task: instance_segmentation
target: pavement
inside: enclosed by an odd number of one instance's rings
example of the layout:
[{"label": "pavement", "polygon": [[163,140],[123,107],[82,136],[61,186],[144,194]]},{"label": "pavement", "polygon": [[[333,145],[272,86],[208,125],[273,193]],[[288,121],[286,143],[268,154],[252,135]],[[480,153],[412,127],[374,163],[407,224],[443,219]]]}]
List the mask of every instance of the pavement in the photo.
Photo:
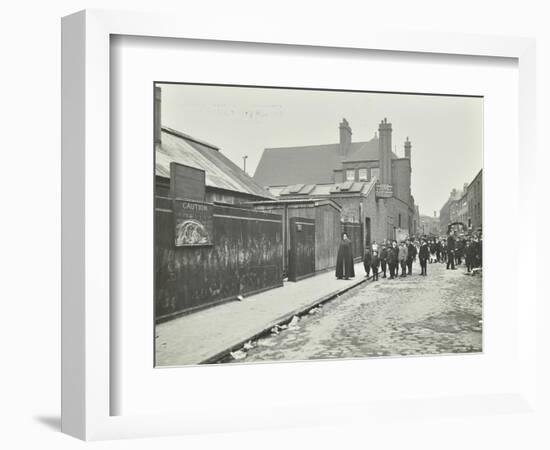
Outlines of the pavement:
[{"label": "pavement", "polygon": [[283,286],[245,298],[241,301],[232,301],[155,325],[155,340],[156,366],[170,366],[193,365],[216,362],[234,350],[241,348],[245,343],[268,333],[274,326],[288,322],[296,315],[300,315],[325,302],[336,297],[365,282],[363,263],[355,263],[356,278],[348,280],[339,280],[335,278],[334,271],[325,272],[297,282],[285,281]]}]

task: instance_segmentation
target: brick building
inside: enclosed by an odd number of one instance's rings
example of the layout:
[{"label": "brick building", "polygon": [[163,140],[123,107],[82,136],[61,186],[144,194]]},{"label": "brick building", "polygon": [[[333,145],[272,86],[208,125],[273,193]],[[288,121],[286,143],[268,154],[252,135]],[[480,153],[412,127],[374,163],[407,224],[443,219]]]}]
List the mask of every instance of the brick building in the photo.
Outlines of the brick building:
[{"label": "brick building", "polygon": [[364,241],[367,242],[398,238],[418,233],[418,214],[411,191],[411,143],[407,137],[404,146],[404,157],[398,157],[392,150],[392,125],[385,119],[379,124],[378,131],[370,141],[352,142],[352,130],[345,117],[339,125],[339,143],[295,147],[269,148],[265,149],[254,175],[254,180],[269,190],[272,194],[281,198],[323,198],[332,199],[342,207],[342,221],[360,224]]},{"label": "brick building", "polygon": [[452,223],[451,218],[451,209],[453,209],[453,214],[455,208],[454,203],[459,198],[459,194],[456,188],[453,188],[447,200],[442,207],[439,214],[440,227],[441,233],[446,233],[449,225]]},{"label": "brick building", "polygon": [[462,191],[453,188],[448,199],[440,210],[440,227],[442,232],[446,233],[449,224],[460,222],[470,231],[480,231],[482,228],[482,171],[481,169],[470,183],[464,183]]},{"label": "brick building", "polygon": [[481,230],[483,225],[482,216],[482,197],[483,199],[482,190],[482,170],[480,170],[468,187],[468,226],[475,230]]}]

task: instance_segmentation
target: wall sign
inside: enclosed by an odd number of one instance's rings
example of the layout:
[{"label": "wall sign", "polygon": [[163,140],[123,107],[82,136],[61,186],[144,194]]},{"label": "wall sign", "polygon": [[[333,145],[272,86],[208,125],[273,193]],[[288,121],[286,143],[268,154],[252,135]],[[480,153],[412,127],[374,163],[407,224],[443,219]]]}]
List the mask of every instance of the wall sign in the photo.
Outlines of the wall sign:
[{"label": "wall sign", "polygon": [[392,198],[393,196],[393,190],[392,185],[388,184],[377,184],[375,193],[377,198]]},{"label": "wall sign", "polygon": [[175,233],[174,231],[175,242],[175,246],[202,246],[213,245],[213,205],[208,203],[185,200],[175,199],[173,205]]}]

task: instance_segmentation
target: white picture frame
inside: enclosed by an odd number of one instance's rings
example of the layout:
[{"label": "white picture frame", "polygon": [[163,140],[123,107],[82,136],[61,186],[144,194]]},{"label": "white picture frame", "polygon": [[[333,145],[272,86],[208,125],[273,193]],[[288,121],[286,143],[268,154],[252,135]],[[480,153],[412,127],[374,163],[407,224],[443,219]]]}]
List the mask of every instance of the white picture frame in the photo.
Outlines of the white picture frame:
[{"label": "white picture frame", "polygon": [[[401,33],[350,29],[337,35],[329,35],[313,26],[300,30],[272,27],[257,23],[236,28],[222,21],[209,28],[199,21],[185,21],[170,15],[87,10],[63,18],[62,25],[62,299],[62,432],[87,440],[157,436],[214,431],[226,431],[327,423],[332,420],[349,421],[383,415],[390,417],[390,403],[381,402],[331,405],[330,412],[315,414],[318,405],[305,405],[301,408],[278,406],[271,412],[280,418],[274,421],[266,411],[259,411],[248,421],[240,420],[245,416],[223,417],[229,411],[222,409],[218,415],[187,411],[171,414],[112,415],[111,394],[116,387],[110,378],[110,365],[117,354],[112,354],[110,335],[116,325],[111,319],[110,230],[111,224],[110,181],[114,176],[110,164],[110,38],[114,35],[282,44],[343,49],[366,49],[383,51],[512,58],[518,61],[519,85],[519,147],[522,155],[534,155],[536,146],[535,71],[535,44],[534,39],[430,33]],[[535,285],[522,287],[522,301],[519,305],[517,321],[519,341],[519,375],[515,390],[489,396],[480,394],[462,398],[429,398],[412,400],[405,406],[411,414],[424,408],[437,408],[440,415],[496,414],[504,409],[527,414],[537,410],[536,299]],[[535,159],[526,157],[519,160],[518,209],[523,221],[535,230],[536,217],[535,198],[529,194],[534,188]],[[524,245],[520,250],[521,259],[536,261],[536,247]],[[518,277],[526,276],[527,267],[517,266]]]}]

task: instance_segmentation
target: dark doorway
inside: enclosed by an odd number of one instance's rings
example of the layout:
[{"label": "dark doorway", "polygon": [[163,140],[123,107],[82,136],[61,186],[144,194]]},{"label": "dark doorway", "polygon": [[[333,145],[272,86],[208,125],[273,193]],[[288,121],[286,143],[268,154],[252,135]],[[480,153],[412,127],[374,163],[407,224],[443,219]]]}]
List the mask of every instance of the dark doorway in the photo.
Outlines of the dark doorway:
[{"label": "dark doorway", "polygon": [[366,247],[370,247],[371,243],[371,219],[367,217],[365,219],[365,245]]}]

